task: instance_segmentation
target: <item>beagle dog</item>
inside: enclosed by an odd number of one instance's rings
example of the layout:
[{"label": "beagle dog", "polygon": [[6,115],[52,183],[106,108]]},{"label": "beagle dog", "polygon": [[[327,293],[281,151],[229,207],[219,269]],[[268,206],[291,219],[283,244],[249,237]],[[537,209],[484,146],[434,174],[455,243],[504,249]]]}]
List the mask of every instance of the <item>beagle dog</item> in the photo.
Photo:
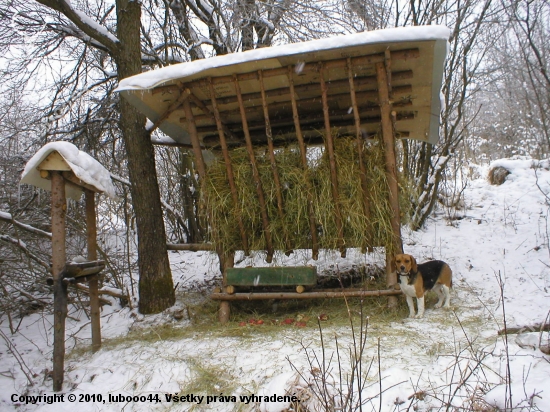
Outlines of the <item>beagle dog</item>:
[{"label": "beagle dog", "polygon": [[[449,291],[452,286],[452,272],[448,264],[442,261],[438,260],[429,261],[425,263],[417,265],[415,258],[407,254],[399,254],[395,256],[396,271],[399,276],[400,288],[406,296],[407,303],[410,311],[409,318],[422,318],[424,314],[424,293],[432,289],[437,293],[439,300],[435,306],[436,309],[442,307],[448,308],[450,304],[450,293]],[[415,316],[413,297],[417,298],[418,313]]]}]

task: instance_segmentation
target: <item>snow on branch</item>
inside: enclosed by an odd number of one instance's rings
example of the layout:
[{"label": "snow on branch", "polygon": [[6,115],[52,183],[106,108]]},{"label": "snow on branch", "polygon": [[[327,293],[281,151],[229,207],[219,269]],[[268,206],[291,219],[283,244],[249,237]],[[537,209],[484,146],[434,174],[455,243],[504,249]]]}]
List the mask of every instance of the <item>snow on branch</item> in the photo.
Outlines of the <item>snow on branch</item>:
[{"label": "snow on branch", "polygon": [[6,212],[0,211],[0,220],[10,223],[19,228],[32,233],[36,234],[40,236],[50,238],[51,240],[52,234],[49,232],[47,232],[29,225],[20,222],[14,219],[11,214]]},{"label": "snow on branch", "polygon": [[[92,19],[84,13],[74,8],[68,0],[36,0],[40,3],[61,13],[66,17],[88,36],[93,39],[104,45],[106,49],[115,52],[120,42],[119,42],[118,38],[111,33],[103,26]],[[77,36],[81,38],[83,36]]]}]

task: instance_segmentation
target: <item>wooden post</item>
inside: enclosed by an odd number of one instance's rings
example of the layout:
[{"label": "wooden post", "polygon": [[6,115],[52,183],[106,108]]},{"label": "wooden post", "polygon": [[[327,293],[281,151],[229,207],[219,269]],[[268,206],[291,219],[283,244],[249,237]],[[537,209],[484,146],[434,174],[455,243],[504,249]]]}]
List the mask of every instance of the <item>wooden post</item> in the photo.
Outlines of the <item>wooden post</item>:
[{"label": "wooden post", "polygon": [[[296,136],[299,146],[303,171],[306,175],[308,170],[307,157],[307,152],[301,129],[297,105],[294,81],[293,67],[289,66],[287,70],[287,74],[289,82],[290,95],[293,114],[293,118],[296,134]],[[319,246],[317,231],[317,227],[315,219],[313,204],[313,191],[309,177],[306,176],[306,185],[310,231],[312,239],[312,260],[318,260]]]},{"label": "wooden post", "polygon": [[[275,185],[279,220],[280,219],[284,223],[284,210],[280,179],[275,157],[272,132],[269,115],[268,106],[263,77],[262,70],[258,70],[258,76],[262,100],[267,142],[271,168]],[[284,235],[286,249],[285,253],[288,257],[292,251],[292,248],[288,234],[287,226],[283,224],[283,237]]]},{"label": "wooden post", "polygon": [[[223,283],[224,289],[226,285],[225,279],[226,279],[226,269],[234,266],[234,259],[235,255],[234,252],[228,252],[220,256],[220,261],[221,259],[220,265],[222,266],[223,276],[224,282]],[[230,317],[230,302],[227,300],[222,300],[219,307],[218,318],[221,324],[224,324],[228,322]]]},{"label": "wooden post", "polygon": [[[209,85],[213,113],[216,123],[221,146],[226,168],[227,177],[233,202],[235,208],[238,208],[238,194],[234,178],[234,174],[223,126],[220,115],[213,85],[210,78]],[[237,220],[241,238],[242,245],[245,255],[249,255],[250,251],[249,250],[248,240],[241,213],[238,213]]]},{"label": "wooden post", "polygon": [[66,200],[65,195],[65,182],[60,171],[51,171],[51,205],[52,227],[52,270],[54,290],[54,339],[53,362],[53,390],[57,392],[62,390],[64,375],[65,333],[65,321],[67,314],[67,305],[66,286],[63,281],[63,273],[66,262],[65,239],[66,241],[65,228]]},{"label": "wooden post", "polygon": [[202,149],[200,143],[191,107],[189,101],[189,99],[185,99],[183,102],[184,113],[186,118],[191,141],[197,169],[200,177],[203,182],[206,175],[206,167],[202,153]]},{"label": "wooden post", "polygon": [[273,248],[271,232],[269,226],[269,222],[264,193],[258,168],[250,135],[246,115],[246,111],[244,105],[238,80],[236,74],[234,77],[234,86],[238,100],[244,134],[245,137],[247,150],[251,164],[254,182],[260,206],[260,214],[261,212],[263,230],[266,243],[267,254],[266,259],[266,263],[271,263],[274,251]]},{"label": "wooden post", "polygon": [[[96,261],[98,257],[97,254],[97,231],[96,222],[95,199],[95,192],[85,188],[84,193],[85,193],[87,240],[87,261]],[[94,275],[88,282],[90,303],[91,317],[92,345],[92,351],[95,352],[101,348],[101,331],[100,320],[99,285],[98,276]]]},{"label": "wooden post", "polygon": [[340,208],[339,189],[337,174],[337,169],[334,151],[334,145],[330,123],[330,118],[328,102],[328,89],[324,77],[324,64],[320,63],[320,82],[322,94],[323,113],[324,117],[326,139],[325,140],[325,146],[328,154],[331,177],[331,189],[335,213],[335,219],[338,235],[337,241],[340,252],[343,259],[346,255],[346,250],[344,240],[343,220]]},{"label": "wooden post", "polygon": [[[388,288],[393,288],[397,282],[397,278],[393,262],[393,255],[396,253],[402,253],[402,248],[400,214],[398,196],[398,187],[395,148],[395,139],[392,125],[391,110],[391,104],[389,96],[389,81],[386,69],[386,64],[381,62],[376,64],[378,88],[379,102],[381,113],[381,120],[383,140],[385,152],[386,175],[389,188],[389,200],[392,213],[391,220],[391,224],[393,235],[393,244],[386,247],[386,259],[387,263],[386,267],[387,283]],[[397,306],[397,299],[394,297],[390,297],[388,301],[388,306]]]},{"label": "wooden post", "polygon": [[362,249],[372,248],[372,232],[371,221],[370,202],[368,188],[367,175],[366,168],[363,157],[364,145],[360,122],[360,118],[357,101],[355,88],[355,84],[351,60],[351,58],[347,58],[347,65],[351,102],[353,110],[356,133],[356,143],[360,173],[360,179],[363,196],[363,211],[367,220],[367,227],[365,228],[367,235],[367,245],[362,245]]}]

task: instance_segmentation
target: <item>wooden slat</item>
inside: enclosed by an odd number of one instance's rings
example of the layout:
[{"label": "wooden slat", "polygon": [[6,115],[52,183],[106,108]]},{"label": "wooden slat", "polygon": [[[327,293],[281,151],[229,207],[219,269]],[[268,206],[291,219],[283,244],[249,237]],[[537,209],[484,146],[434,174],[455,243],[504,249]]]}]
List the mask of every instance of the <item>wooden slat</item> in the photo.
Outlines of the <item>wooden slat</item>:
[{"label": "wooden slat", "polygon": [[361,130],[359,109],[357,103],[355,88],[355,81],[350,57],[348,60],[348,67],[347,67],[351,104],[353,109],[354,121],[356,132],[356,144],[360,173],[360,179],[363,198],[363,211],[369,226],[365,228],[367,240],[366,245],[362,245],[362,248],[365,253],[365,247],[372,247],[372,231],[370,221],[371,223],[370,201],[369,197],[366,167],[364,163],[364,141]]},{"label": "wooden slat", "polygon": [[[283,222],[285,221],[284,216],[284,209],[282,193],[280,179],[276,162],[274,148],[272,132],[270,121],[268,106],[262,72],[261,69],[258,73],[258,77],[262,100],[262,104],[268,148],[271,169],[275,185],[275,189],[277,202],[277,208],[279,219]],[[291,246],[286,225],[283,225],[283,236],[285,241],[286,249],[285,253],[288,257],[292,251],[292,246]]]},{"label": "wooden slat", "polygon": [[[356,86],[358,89],[364,86],[372,86],[374,93],[377,86],[376,80],[376,76],[363,76],[355,78]],[[273,89],[266,90],[266,95],[267,99],[272,99],[276,97],[288,96],[289,92],[288,87],[281,87]],[[295,93],[299,95],[315,92],[317,89],[315,84],[295,85]],[[394,80],[406,80],[414,78],[412,70],[408,70],[392,73]],[[345,78],[339,80],[327,81],[327,87],[335,89],[346,87],[349,81]],[[261,99],[261,92],[252,92],[250,93],[243,93],[242,97],[244,101],[252,102],[252,101]],[[237,101],[236,95],[218,98],[218,103],[221,105],[236,103]],[[263,72],[262,70],[262,77],[264,77]]]},{"label": "wooden slat", "polygon": [[266,262],[271,263],[274,252],[271,233],[269,226],[269,222],[266,203],[260,176],[258,169],[253,147],[248,128],[245,108],[242,99],[239,81],[237,80],[237,76],[234,76],[234,84],[236,95],[238,96],[238,100],[241,113],[241,117],[246,144],[246,146],[250,161],[255,185],[259,203],[263,229],[267,252],[266,258]]},{"label": "wooden slat", "polygon": [[[359,100],[366,100],[370,103],[363,105],[366,109],[379,107],[377,90],[368,90],[370,91],[357,92],[355,97]],[[401,105],[412,104],[409,96],[413,91],[411,85],[404,85],[395,87],[395,92],[396,96],[401,95],[402,101],[396,101],[397,105]],[[303,111],[308,109],[312,105],[318,104],[319,97],[302,99],[297,103],[299,108]],[[246,108],[248,113],[252,113],[255,117],[259,117],[261,109],[254,101],[247,100]],[[286,101],[269,104],[270,109],[275,112],[283,112],[289,108],[289,102]],[[330,101],[338,100],[346,101],[349,97],[349,91],[344,93],[329,94]],[[240,109],[233,109],[222,112],[224,116],[236,115],[240,113]],[[203,120],[212,116],[197,116],[197,119]],[[338,111],[343,115],[348,112],[346,108]],[[277,124],[272,121],[271,128],[276,128]],[[180,117],[181,123],[186,121],[185,117]],[[232,124],[227,124],[233,131]],[[205,127],[199,127],[200,130]],[[206,126],[206,128],[211,127],[212,126]]]},{"label": "wooden slat", "polygon": [[[211,82],[209,82],[209,88],[211,96],[212,111],[215,119],[221,146],[222,152],[224,158],[229,185],[232,198],[233,204],[236,209],[240,209],[238,206],[239,203],[238,194],[235,182],[233,169],[227,143],[225,136],[225,129],[223,126],[219,111],[213,86]],[[237,213],[237,221],[241,238],[242,245],[245,255],[249,255],[250,251],[249,250],[248,240],[241,213]]]},{"label": "wooden slat", "polygon": [[[293,79],[294,73],[293,67],[289,66],[287,70],[287,74],[289,82],[289,87],[293,114],[293,118],[296,135],[300,151],[303,171],[306,174],[308,169],[307,158],[307,151],[301,129],[300,120],[297,105]],[[313,207],[313,198],[311,182],[306,175],[306,185],[310,231],[312,239],[312,260],[318,260],[319,247],[317,231]]]},{"label": "wooden slat", "polygon": [[342,257],[346,257],[346,250],[344,240],[344,233],[342,216],[340,207],[339,188],[337,174],[337,169],[334,151],[334,145],[331,127],[330,124],[330,117],[328,101],[327,85],[324,79],[325,67],[324,63],[320,63],[320,82],[322,97],[325,131],[325,147],[328,153],[331,179],[331,189],[335,214],[335,221],[338,234],[337,242]]}]

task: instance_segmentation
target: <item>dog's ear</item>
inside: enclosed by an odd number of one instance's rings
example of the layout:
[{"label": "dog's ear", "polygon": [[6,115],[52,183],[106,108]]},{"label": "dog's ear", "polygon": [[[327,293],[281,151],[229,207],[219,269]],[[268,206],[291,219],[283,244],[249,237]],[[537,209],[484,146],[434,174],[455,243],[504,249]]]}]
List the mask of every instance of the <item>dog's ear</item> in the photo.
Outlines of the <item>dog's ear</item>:
[{"label": "dog's ear", "polygon": [[412,255],[411,258],[411,269],[412,273],[416,273],[418,272],[418,268],[417,263],[414,257]]}]

